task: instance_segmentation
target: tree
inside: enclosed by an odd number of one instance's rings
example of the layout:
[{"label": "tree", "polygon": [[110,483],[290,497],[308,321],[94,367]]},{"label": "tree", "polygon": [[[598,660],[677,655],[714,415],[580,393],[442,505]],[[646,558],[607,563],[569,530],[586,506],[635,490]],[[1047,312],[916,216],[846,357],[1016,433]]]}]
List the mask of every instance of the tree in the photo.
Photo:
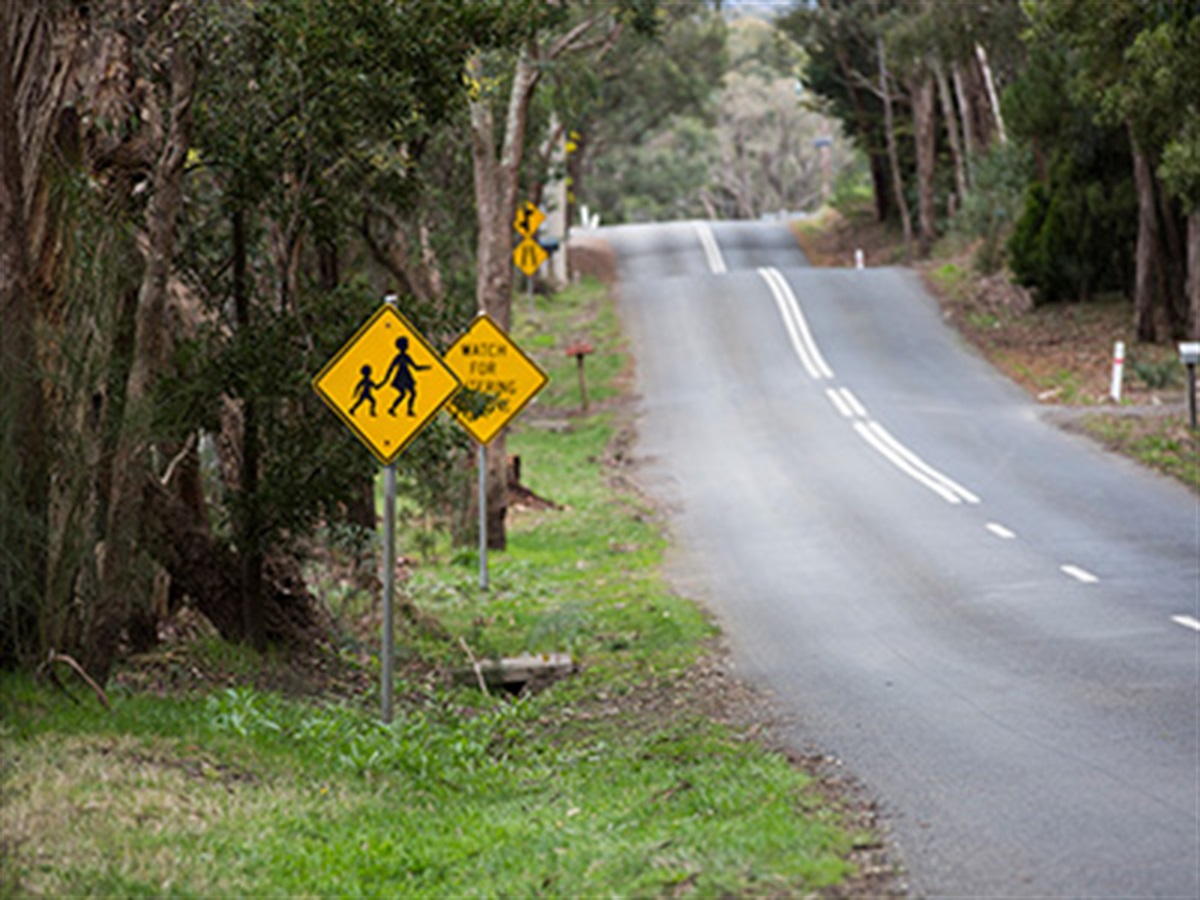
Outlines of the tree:
[{"label": "tree", "polygon": [[[1144,4],[1129,0],[1108,3],[1095,0],[1047,0],[1031,5],[1032,39],[1044,43],[1061,40],[1073,53],[1071,86],[1077,100],[1094,105],[1102,122],[1123,125],[1128,132],[1138,201],[1138,229],[1133,297],[1136,332],[1140,340],[1151,341],[1186,331],[1185,287],[1187,276],[1179,203],[1164,190],[1158,172],[1164,151],[1176,136],[1184,137],[1195,116],[1195,102],[1187,102],[1194,89],[1186,72],[1194,67],[1193,29],[1200,12],[1185,4]],[[1187,94],[1181,103],[1171,90],[1152,87],[1174,79]],[[1160,64],[1157,54],[1146,49],[1152,46],[1168,50],[1165,65]]]},{"label": "tree", "polygon": [[[512,297],[511,236],[525,151],[531,103],[544,74],[570,56],[585,56],[592,63],[607,56],[629,24],[635,32],[655,28],[655,3],[627,0],[616,3],[579,4],[575,6],[535,6],[527,9],[528,32],[516,50],[508,53],[474,53],[467,67],[470,84],[470,128],[477,218],[476,295],[478,309],[488,313],[503,329],[509,328]],[[487,525],[489,547],[500,549],[506,546],[507,468],[505,440],[503,434],[488,444],[486,456],[488,470]],[[502,112],[502,125],[497,124],[497,112]]]}]

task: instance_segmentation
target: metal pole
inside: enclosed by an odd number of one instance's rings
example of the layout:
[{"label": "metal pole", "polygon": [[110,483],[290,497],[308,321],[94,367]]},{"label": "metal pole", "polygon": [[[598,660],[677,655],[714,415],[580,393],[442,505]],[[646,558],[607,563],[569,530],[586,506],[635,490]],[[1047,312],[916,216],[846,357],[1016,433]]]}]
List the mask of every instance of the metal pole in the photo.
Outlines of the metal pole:
[{"label": "metal pole", "polygon": [[1188,380],[1187,390],[1189,414],[1189,422],[1191,429],[1197,430],[1197,397],[1196,374],[1196,363],[1187,363],[1186,366],[1188,375],[1187,382]]},{"label": "metal pole", "polygon": [[487,483],[486,450],[485,445],[481,443],[478,446],[478,497],[479,519],[479,588],[484,591],[488,590],[487,523]]},{"label": "metal pole", "polygon": [[381,686],[382,708],[382,719],[385,724],[390,724],[393,716],[394,603],[395,577],[395,516],[397,485],[395,463],[385,468],[385,485],[383,578],[382,682]]},{"label": "metal pole", "polygon": [[[393,715],[394,615],[396,528],[395,516],[397,488],[396,465],[392,463],[385,468],[384,544],[383,551],[383,596],[381,714],[384,724],[391,724]],[[385,295],[385,302],[395,306],[397,301],[396,294]]]}]

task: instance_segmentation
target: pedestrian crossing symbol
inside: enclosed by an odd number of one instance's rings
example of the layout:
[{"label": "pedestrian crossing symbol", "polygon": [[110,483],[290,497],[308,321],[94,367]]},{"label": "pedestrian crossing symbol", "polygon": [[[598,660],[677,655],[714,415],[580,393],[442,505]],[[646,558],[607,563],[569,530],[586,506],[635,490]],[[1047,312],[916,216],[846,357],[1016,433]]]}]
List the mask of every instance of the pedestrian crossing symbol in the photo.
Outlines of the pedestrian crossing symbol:
[{"label": "pedestrian crossing symbol", "polygon": [[312,383],[316,392],[371,451],[382,465],[390,465],[461,387],[459,379],[421,334],[390,304],[384,304],[315,376]]},{"label": "pedestrian crossing symbol", "polygon": [[485,395],[489,401],[481,415],[474,416],[453,406],[448,411],[480,444],[489,444],[548,382],[548,377],[540,367],[522,351],[494,320],[485,314],[480,314],[465,333],[448,348],[444,359],[466,388]]}]

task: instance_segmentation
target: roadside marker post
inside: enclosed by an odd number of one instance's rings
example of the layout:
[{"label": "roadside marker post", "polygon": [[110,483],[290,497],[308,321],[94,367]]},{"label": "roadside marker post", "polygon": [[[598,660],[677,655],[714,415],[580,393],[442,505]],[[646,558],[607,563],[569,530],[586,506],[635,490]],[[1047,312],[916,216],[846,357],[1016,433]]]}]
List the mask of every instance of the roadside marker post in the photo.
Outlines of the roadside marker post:
[{"label": "roadside marker post", "polygon": [[1187,391],[1189,415],[1189,423],[1192,430],[1197,430],[1197,400],[1196,371],[1197,365],[1200,361],[1200,342],[1187,342],[1178,344],[1181,361],[1187,369]]},{"label": "roadside marker post", "polygon": [[[423,336],[398,312],[395,295],[386,295],[384,303],[339,350],[312,380],[313,389],[375,456],[384,469],[383,606],[381,713],[383,722],[390,725],[393,715],[396,466],[398,456],[462,386],[458,378]],[[395,396],[384,396],[383,391],[393,391]]]},{"label": "roadside marker post", "polygon": [[1114,349],[1112,377],[1110,389],[1110,396],[1116,402],[1120,402],[1122,394],[1123,372],[1125,360],[1125,345],[1123,341],[1116,341]]},{"label": "roadside marker post", "polygon": [[477,442],[479,513],[480,590],[488,590],[487,531],[487,490],[486,447],[548,382],[548,376],[512,339],[486,312],[480,312],[470,326],[446,351],[445,359],[465,388],[487,396],[490,401],[484,410],[473,415],[451,407],[450,414]]}]

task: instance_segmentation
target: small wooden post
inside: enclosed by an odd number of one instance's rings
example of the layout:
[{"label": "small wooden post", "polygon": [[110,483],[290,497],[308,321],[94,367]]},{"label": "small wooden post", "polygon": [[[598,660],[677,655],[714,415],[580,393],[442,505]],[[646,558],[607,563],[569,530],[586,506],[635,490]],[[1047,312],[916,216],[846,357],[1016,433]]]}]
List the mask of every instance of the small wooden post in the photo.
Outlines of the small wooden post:
[{"label": "small wooden post", "polygon": [[585,371],[585,356],[594,352],[594,346],[588,341],[578,341],[566,347],[565,354],[569,356],[575,356],[582,402],[582,411],[587,414],[589,407]]}]

